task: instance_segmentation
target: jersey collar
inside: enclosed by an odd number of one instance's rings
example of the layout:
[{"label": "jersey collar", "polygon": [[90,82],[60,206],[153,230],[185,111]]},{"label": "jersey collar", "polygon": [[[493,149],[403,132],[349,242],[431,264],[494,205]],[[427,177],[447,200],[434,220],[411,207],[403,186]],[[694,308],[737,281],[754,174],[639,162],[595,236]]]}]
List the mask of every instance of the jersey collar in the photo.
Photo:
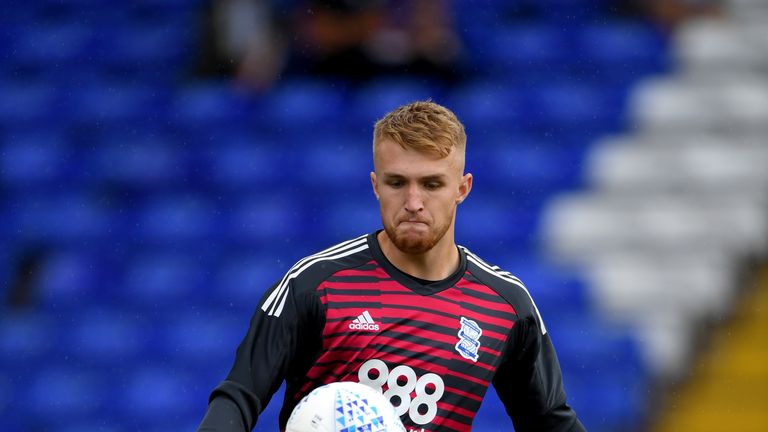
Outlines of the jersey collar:
[{"label": "jersey collar", "polygon": [[466,271],[467,263],[466,254],[462,249],[457,247],[459,254],[460,261],[457,270],[445,279],[434,281],[430,281],[414,277],[402,271],[396,267],[387,259],[382,250],[377,239],[377,234],[382,231],[379,230],[368,235],[368,244],[374,258],[385,271],[397,282],[417,293],[423,295],[431,295],[454,286],[463,276]]}]

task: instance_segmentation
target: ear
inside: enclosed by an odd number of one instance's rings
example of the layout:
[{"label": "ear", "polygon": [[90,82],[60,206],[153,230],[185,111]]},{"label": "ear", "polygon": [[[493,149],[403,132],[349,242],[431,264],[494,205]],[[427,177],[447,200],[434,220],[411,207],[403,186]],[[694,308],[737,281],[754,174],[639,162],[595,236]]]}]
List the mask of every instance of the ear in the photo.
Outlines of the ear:
[{"label": "ear", "polygon": [[459,185],[459,194],[456,199],[456,204],[460,204],[466,199],[470,192],[472,187],[473,181],[473,177],[471,173],[467,173],[462,176],[461,181]]},{"label": "ear", "polygon": [[376,176],[375,172],[370,172],[370,178],[374,194],[375,195],[377,200],[379,199],[378,184],[377,186]]}]

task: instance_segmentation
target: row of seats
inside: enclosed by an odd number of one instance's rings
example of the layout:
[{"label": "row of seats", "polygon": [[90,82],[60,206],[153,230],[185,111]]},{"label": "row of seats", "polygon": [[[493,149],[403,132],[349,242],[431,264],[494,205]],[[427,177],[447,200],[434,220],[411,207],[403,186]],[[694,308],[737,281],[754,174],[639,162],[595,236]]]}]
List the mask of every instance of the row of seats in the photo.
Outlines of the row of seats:
[{"label": "row of seats", "polygon": [[[214,316],[208,311],[177,317],[152,317],[130,316],[118,310],[104,310],[90,314],[71,326],[59,324],[53,317],[39,315],[14,322],[12,317],[4,317],[3,354],[17,355],[21,364],[2,364],[14,373],[0,373],[0,406],[11,406],[11,400],[3,400],[2,396],[11,394],[27,403],[15,407],[20,426],[45,425],[55,421],[58,429],[105,419],[118,430],[137,425],[159,427],[167,420],[174,431],[198,418],[204,410],[206,398],[210,390],[226,372],[247,318],[246,314],[227,311]],[[556,337],[571,402],[586,424],[603,425],[597,430],[609,430],[624,423],[628,417],[641,418],[646,409],[647,374],[634,342],[627,332],[578,316],[569,319],[561,318],[547,321]],[[489,397],[480,411],[476,427],[489,426],[503,410],[497,399]],[[261,430],[274,426],[276,407],[262,417]],[[65,358],[54,366],[48,365],[52,357]],[[12,352],[15,342],[21,346],[21,352]],[[589,350],[584,349],[584,339],[590,339]],[[153,325],[161,331],[148,331]]]},{"label": "row of seats", "polygon": [[[607,15],[610,1],[585,0],[454,2],[456,26],[465,45],[467,74],[477,78],[449,88],[423,79],[383,78],[355,87],[339,81],[287,77],[263,93],[235,89],[227,79],[189,80],[200,38],[201,0],[141,0],[120,6],[104,0],[45,1],[9,4],[0,19],[0,198],[6,204],[0,210],[0,294],[9,299],[26,289],[35,306],[3,309],[0,319],[0,412],[16,413],[3,419],[3,429],[72,431],[195,430],[210,390],[225,374],[261,293],[302,256],[381,226],[369,187],[371,127],[376,118],[399,104],[428,97],[452,107],[467,125],[470,149],[467,164],[476,181],[472,197],[462,205],[457,226],[458,242],[524,279],[535,298],[560,353],[569,399],[590,431],[614,431],[641,423],[647,411],[648,369],[633,333],[593,315],[594,293],[584,275],[574,269],[549,265],[536,255],[543,205],[554,193],[580,187],[587,147],[596,136],[626,126],[627,87],[639,76],[667,68],[665,38],[648,25]],[[491,396],[481,410],[474,430],[497,430],[505,409]],[[275,430],[281,392],[277,394],[255,430]]]}]

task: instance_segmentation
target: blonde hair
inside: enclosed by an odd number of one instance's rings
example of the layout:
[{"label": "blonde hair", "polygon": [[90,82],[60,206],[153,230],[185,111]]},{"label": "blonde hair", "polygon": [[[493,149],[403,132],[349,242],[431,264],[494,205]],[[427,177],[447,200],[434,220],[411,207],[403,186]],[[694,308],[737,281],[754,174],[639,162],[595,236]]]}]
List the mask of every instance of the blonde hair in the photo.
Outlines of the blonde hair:
[{"label": "blonde hair", "polygon": [[445,157],[455,150],[461,152],[462,161],[466,145],[466,133],[463,125],[452,111],[440,105],[430,101],[417,101],[399,107],[389,112],[382,118],[376,122],[374,129],[373,150],[375,155],[377,144],[386,138],[395,142],[405,149],[411,149],[421,152],[441,157]]}]

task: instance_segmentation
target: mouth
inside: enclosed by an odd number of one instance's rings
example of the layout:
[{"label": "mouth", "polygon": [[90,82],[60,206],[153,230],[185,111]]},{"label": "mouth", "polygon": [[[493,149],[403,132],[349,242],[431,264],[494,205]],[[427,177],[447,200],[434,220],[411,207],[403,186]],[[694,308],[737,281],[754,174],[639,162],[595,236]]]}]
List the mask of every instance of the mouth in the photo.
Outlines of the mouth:
[{"label": "mouth", "polygon": [[415,227],[413,228],[420,227],[425,227],[429,224],[423,221],[413,220],[404,220],[399,223],[400,226],[405,227]]}]

